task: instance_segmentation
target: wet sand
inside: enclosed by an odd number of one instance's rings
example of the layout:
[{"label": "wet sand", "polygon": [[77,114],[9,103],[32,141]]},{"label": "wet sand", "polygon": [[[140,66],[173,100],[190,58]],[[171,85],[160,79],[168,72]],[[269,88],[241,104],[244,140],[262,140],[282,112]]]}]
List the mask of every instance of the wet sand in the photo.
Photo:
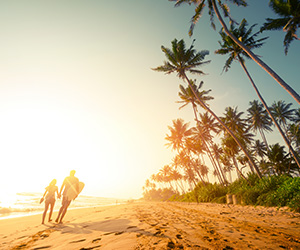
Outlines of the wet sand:
[{"label": "wet sand", "polygon": [[300,214],[291,212],[286,209],[282,209],[244,206],[236,205],[204,204],[168,203],[134,202],[135,203],[114,206],[79,209],[68,211],[63,224],[49,222],[41,226],[41,215],[37,215],[18,218],[0,220],[0,249],[126,249],[300,249]]}]

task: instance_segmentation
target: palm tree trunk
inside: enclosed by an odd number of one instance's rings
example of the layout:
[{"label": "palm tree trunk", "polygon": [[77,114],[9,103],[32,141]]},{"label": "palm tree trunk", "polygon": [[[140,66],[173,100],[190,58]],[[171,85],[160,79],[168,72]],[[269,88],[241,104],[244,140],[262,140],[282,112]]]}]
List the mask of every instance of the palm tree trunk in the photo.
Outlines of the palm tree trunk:
[{"label": "palm tree trunk", "polygon": [[[214,160],[214,158],[212,154],[210,149],[206,143],[201,133],[199,134],[202,140],[203,144],[205,148],[208,153],[208,156],[217,174],[218,179],[221,184],[225,185],[224,179],[226,179],[220,173],[220,171],[217,166]],[[198,119],[197,113],[195,109],[195,104],[193,103],[192,102],[194,114],[196,122],[198,125],[199,127],[200,123]],[[203,183],[205,184],[204,181]]]},{"label": "palm tree trunk", "polygon": [[283,79],[278,75],[266,64],[261,60],[249,49],[231,33],[228,29],[218,10],[215,0],[211,0],[215,12],[226,34],[239,46],[253,59],[256,63],[275,79],[280,85],[282,87],[300,104],[300,97]]},{"label": "palm tree trunk", "polygon": [[221,173],[221,174],[223,177],[225,184],[229,183],[228,182],[225,175],[220,163],[220,161],[218,157],[219,156],[214,155],[216,156],[214,157],[218,167]]},{"label": "palm tree trunk", "polygon": [[242,173],[238,167],[238,164],[235,158],[236,157],[232,157],[232,159],[234,163],[235,169],[236,167],[237,174],[238,176],[243,178],[244,179],[248,182],[247,179]]},{"label": "palm tree trunk", "polygon": [[259,98],[269,115],[272,120],[280,133],[285,142],[289,149],[298,167],[300,168],[300,165],[299,160],[294,150],[291,145],[290,141],[287,138],[279,125],[273,116],[263,98],[260,94],[260,93],[255,84],[247,69],[244,64],[240,56],[238,55],[239,60],[241,65],[249,79]]},{"label": "palm tree trunk", "polygon": [[235,141],[240,147],[245,154],[256,171],[260,179],[262,177],[260,172],[249,153],[247,151],[237,138],[233,133],[220,119],[212,110],[207,107],[203,101],[199,98],[192,85],[185,73],[183,73],[183,75],[185,79],[188,83],[195,96],[202,106],[204,108],[218,121],[233,138]]},{"label": "palm tree trunk", "polygon": [[265,135],[262,129],[263,128],[260,128],[258,129],[261,136],[267,148],[267,151],[269,151],[269,146]]}]

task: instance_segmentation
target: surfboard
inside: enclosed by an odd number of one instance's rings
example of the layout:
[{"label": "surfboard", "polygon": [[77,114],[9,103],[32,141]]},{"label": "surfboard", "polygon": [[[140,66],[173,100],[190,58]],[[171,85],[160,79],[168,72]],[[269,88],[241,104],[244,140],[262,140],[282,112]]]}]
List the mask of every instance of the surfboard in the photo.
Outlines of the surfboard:
[{"label": "surfboard", "polygon": [[67,200],[71,201],[75,199],[80,193],[83,189],[85,185],[83,182],[79,182],[79,192],[77,192],[76,188],[73,186],[70,187],[67,192],[66,195]]}]

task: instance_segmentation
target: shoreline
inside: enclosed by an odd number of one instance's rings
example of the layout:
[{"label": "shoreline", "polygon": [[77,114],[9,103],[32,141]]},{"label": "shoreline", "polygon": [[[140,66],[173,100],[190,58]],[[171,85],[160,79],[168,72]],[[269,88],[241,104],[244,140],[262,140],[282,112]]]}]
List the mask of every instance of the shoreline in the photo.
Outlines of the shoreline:
[{"label": "shoreline", "polygon": [[[44,211],[44,209],[41,209],[41,210],[33,212],[11,212],[10,215],[1,215],[0,217],[0,221],[3,220],[7,219],[18,218],[37,215],[42,215]],[[123,203],[120,203],[116,204],[112,204],[94,205],[78,207],[72,207],[68,208],[68,212],[69,211],[76,209],[81,209],[97,207],[108,206],[114,206],[122,204],[125,204]],[[53,214],[57,213],[59,210],[59,208],[53,210]],[[47,214],[47,216],[49,212],[49,208]],[[15,214],[18,213],[20,214]]]},{"label": "shoreline", "polygon": [[[5,219],[0,221],[0,248],[7,249],[143,249],[239,249],[245,248],[250,249],[300,249],[300,214],[274,208],[255,207],[236,205],[228,205],[207,203],[195,204],[164,202],[135,202],[118,205],[73,209],[66,213],[64,224],[51,223],[41,224],[41,215],[34,215],[23,217]],[[57,216],[55,211],[53,217]]]}]

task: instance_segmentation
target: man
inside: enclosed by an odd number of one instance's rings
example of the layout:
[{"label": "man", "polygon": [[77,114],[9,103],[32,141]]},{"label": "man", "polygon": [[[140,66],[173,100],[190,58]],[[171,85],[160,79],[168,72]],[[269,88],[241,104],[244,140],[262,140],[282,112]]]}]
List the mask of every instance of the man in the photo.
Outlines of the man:
[{"label": "man", "polygon": [[[69,196],[68,198],[68,191],[71,189],[78,194],[79,188],[79,181],[77,177],[75,177],[76,170],[73,170],[71,171],[70,172],[70,176],[66,177],[64,180],[59,192],[58,196],[60,199],[61,195],[62,191],[63,191],[62,205],[60,209],[57,217],[55,221],[59,223],[62,223],[62,219],[63,219],[72,200]],[[76,197],[72,199],[74,200],[77,196]]]}]

